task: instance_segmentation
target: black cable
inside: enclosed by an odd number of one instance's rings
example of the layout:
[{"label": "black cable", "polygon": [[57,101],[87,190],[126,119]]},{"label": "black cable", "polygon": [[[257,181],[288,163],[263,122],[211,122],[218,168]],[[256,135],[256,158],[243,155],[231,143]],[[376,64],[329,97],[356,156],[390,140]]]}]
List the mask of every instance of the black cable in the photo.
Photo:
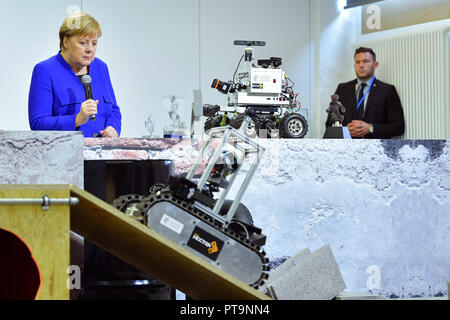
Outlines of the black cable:
[{"label": "black cable", "polygon": [[280,94],[291,102],[292,102],[292,99],[289,97],[282,93],[280,93]]},{"label": "black cable", "polygon": [[235,83],[235,78],[237,71],[238,70],[242,60],[244,57],[244,55],[242,55],[240,59],[236,69],[233,76],[233,80],[232,81],[234,85]]},{"label": "black cable", "polygon": [[292,83],[291,89],[292,88],[295,86],[294,80],[293,82],[289,77],[288,77],[285,78]]}]

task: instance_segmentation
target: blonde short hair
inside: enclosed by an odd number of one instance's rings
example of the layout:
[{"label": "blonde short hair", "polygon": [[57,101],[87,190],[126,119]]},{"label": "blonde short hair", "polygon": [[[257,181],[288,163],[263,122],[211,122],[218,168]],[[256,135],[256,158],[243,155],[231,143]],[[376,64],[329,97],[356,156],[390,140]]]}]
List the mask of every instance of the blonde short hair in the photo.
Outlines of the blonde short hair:
[{"label": "blonde short hair", "polygon": [[73,36],[82,35],[89,35],[96,34],[99,38],[103,34],[99,23],[90,15],[82,11],[77,12],[73,13],[66,17],[61,26],[59,31],[60,45],[61,50],[65,49],[63,42],[65,37],[69,38]]}]

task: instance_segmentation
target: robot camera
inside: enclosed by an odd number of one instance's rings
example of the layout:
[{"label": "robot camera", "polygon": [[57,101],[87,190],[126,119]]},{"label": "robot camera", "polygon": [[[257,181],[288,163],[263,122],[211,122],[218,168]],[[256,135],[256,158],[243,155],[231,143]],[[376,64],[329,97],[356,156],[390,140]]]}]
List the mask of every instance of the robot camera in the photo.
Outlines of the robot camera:
[{"label": "robot camera", "polygon": [[227,94],[230,90],[232,84],[229,82],[225,82],[221,81],[218,79],[214,79],[211,85],[211,88],[217,89],[219,91],[225,94]]}]

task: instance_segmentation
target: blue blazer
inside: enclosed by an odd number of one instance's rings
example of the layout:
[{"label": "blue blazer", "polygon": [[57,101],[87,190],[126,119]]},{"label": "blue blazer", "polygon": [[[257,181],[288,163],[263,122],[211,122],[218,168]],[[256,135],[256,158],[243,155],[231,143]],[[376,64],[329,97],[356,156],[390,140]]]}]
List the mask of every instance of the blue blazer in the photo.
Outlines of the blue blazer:
[{"label": "blue blazer", "polygon": [[60,52],[56,55],[39,63],[34,67],[29,94],[28,112],[30,128],[34,130],[52,130],[73,131],[78,130],[83,132],[85,137],[100,136],[100,131],[109,126],[113,126],[120,136],[121,130],[121,113],[116,101],[107,66],[104,62],[96,57],[89,67],[89,74],[92,80],[91,84],[93,99],[98,101],[96,121],[90,120],[76,129],[75,124],[75,119],[80,110],[81,105],[86,99],[84,87],[69,65],[64,59]]}]

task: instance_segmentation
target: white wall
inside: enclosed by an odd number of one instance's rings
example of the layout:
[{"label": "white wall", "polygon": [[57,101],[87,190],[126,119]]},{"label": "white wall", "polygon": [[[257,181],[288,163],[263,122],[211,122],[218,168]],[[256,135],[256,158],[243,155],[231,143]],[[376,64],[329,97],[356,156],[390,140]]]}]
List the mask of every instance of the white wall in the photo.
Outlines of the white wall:
[{"label": "white wall", "polygon": [[81,5],[81,0],[47,0],[43,1],[23,0],[2,0],[0,4],[0,37],[1,41],[0,60],[0,69],[2,73],[0,80],[0,129],[9,130],[29,130],[28,119],[28,95],[32,72],[35,64],[56,54],[59,49],[59,28],[67,14],[67,10],[72,5]]},{"label": "white wall", "polygon": [[22,0],[3,0],[0,12],[0,33],[6,44],[0,52],[1,69],[4,76],[0,80],[0,86],[6,94],[2,94],[0,128],[10,130],[29,130],[27,114],[28,94],[33,66],[58,52],[58,31],[70,5],[75,5],[94,16],[101,24],[103,32],[96,55],[108,64],[117,99],[123,114],[122,137],[140,137],[147,134],[143,123],[150,112],[158,125],[156,130],[162,132],[163,122],[163,96],[172,94],[184,97],[189,112],[193,98],[192,90],[202,88],[204,103],[226,103],[225,97],[209,87],[214,77],[230,81],[244,47],[233,47],[233,39],[265,40],[268,46],[256,49],[255,58],[283,57],[283,69],[295,82],[295,88],[304,107],[312,109],[310,95],[312,90],[310,82],[311,73],[309,15],[310,0],[281,0],[276,3],[276,9],[272,0],[252,0],[244,2],[232,0],[226,2],[215,0],[77,0],[44,0],[40,1]]},{"label": "white wall", "polygon": [[[267,150],[241,202],[251,211],[255,225],[261,228],[268,239],[264,248],[270,259],[294,255],[304,248],[309,248],[313,252],[324,245],[329,244],[349,291],[371,292],[387,297],[398,297],[405,298],[441,295],[447,295],[447,283],[450,272],[450,234],[448,230],[450,223],[450,142],[434,141],[370,140],[302,140],[298,141],[286,139],[279,141],[265,139],[259,141]],[[237,178],[229,195],[232,200],[236,194],[250,167],[247,162]]]}]

